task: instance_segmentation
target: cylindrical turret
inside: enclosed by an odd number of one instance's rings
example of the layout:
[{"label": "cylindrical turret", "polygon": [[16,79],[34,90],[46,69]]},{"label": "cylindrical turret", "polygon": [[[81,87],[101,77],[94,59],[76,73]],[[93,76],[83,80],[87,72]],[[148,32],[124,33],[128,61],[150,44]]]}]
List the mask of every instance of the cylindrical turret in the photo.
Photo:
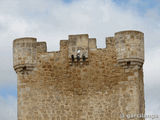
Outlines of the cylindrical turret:
[{"label": "cylindrical turret", "polygon": [[117,59],[119,64],[125,67],[133,66],[137,65],[141,67],[143,65],[144,59],[144,33],[137,31],[123,31],[115,33],[115,46],[117,54]]},{"label": "cylindrical turret", "polygon": [[19,38],[14,40],[13,45],[13,65],[16,72],[27,71],[32,71],[36,63],[37,46],[36,38],[26,37],[24,38]]}]

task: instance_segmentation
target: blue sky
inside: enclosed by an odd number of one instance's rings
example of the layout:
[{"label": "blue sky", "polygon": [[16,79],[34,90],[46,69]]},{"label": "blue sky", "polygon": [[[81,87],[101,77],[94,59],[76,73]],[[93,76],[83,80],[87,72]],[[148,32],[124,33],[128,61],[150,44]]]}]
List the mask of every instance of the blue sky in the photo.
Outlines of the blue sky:
[{"label": "blue sky", "polygon": [[[145,9],[152,8],[156,7],[158,2],[160,1],[157,0],[113,0],[116,4],[120,5],[124,4],[122,5],[130,3],[135,3],[131,5],[133,5],[136,7],[144,9],[143,8]],[[135,6],[136,4],[137,6]]]},{"label": "blue sky", "polygon": [[160,1],[158,0],[114,0],[114,2],[118,5],[122,6],[126,8],[129,7],[133,7],[131,8],[137,10],[140,15],[144,15],[147,11],[147,10],[156,8],[160,8]]},{"label": "blue sky", "polygon": [[[135,8],[139,9],[139,12],[141,12],[145,13],[146,10],[149,9],[157,7],[160,7],[160,2],[159,4],[160,1],[158,0],[113,0],[114,4],[115,3],[119,6],[123,6],[124,7],[125,6],[126,7],[130,4],[132,3],[132,6]],[[72,3],[74,1],[74,2],[79,0],[62,0],[64,1],[62,2],[68,3]]]},{"label": "blue sky", "polygon": [[[159,57],[160,51],[160,33],[160,0],[33,0],[13,0],[15,1],[7,0],[1,0],[0,3],[0,51],[6,54],[0,54],[0,110],[0,119],[7,120],[16,120],[16,114],[15,110],[17,105],[16,101],[17,99],[17,79],[16,74],[12,66],[12,42],[15,38],[27,36],[37,37],[39,41],[46,41],[48,45],[48,51],[54,51],[59,49],[59,40],[63,39],[67,39],[69,34],[88,33],[92,37],[97,38],[98,47],[105,47],[105,37],[109,36],[113,36],[115,32],[123,30],[131,29],[143,31],[145,34],[145,53],[144,76],[145,87],[146,105],[146,109],[147,113],[155,113],[160,114],[160,105],[159,103],[160,99],[158,91],[160,91],[159,84],[160,86],[160,77],[159,73],[160,69],[160,55]],[[14,111],[10,116],[5,113],[7,111]],[[4,105],[1,103],[5,103]]]},{"label": "blue sky", "polygon": [[73,1],[71,0],[62,0],[66,3],[71,3]]},{"label": "blue sky", "polygon": [[16,86],[12,86],[10,87],[1,87],[0,90],[0,96],[3,96],[5,98],[9,96],[13,96],[17,97],[17,87]]},{"label": "blue sky", "polygon": [[[133,11],[137,11],[136,13],[142,16],[144,16],[148,10],[153,9],[157,9],[158,14],[160,14],[160,9],[159,11],[160,7],[160,1],[158,0],[112,0],[112,2],[116,4],[118,6],[124,9],[132,9]],[[80,1],[82,0],[63,0],[64,3],[68,4],[72,4],[72,2]],[[102,0],[104,1],[106,0]]]}]

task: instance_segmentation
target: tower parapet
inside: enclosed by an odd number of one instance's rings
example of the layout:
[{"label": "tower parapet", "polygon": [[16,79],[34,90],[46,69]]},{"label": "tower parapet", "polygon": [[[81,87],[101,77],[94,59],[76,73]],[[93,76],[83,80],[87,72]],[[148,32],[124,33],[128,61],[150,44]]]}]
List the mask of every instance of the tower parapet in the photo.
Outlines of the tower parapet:
[{"label": "tower parapet", "polygon": [[110,47],[115,45],[115,41],[114,37],[106,37],[106,47]]},{"label": "tower parapet", "polygon": [[78,35],[69,35],[68,48],[68,56],[70,63],[71,66],[73,63],[79,63],[83,61],[84,62],[88,61],[89,49],[89,39],[88,34],[80,34]]},{"label": "tower parapet", "polygon": [[97,48],[96,42],[96,38],[89,38],[89,50],[96,50]]},{"label": "tower parapet", "polygon": [[40,53],[47,52],[47,48],[46,45],[47,47],[46,42],[37,42],[36,46],[37,48],[37,53]]},{"label": "tower parapet", "polygon": [[23,38],[19,38],[14,40],[13,45],[13,65],[16,72],[19,72],[32,71],[36,64],[36,61],[37,53],[46,52],[46,43],[44,42],[37,42],[37,39],[35,38],[29,37],[25,37]]},{"label": "tower parapet", "polygon": [[89,45],[89,41],[88,34],[81,34],[79,35],[69,35],[69,47],[68,45],[69,55],[68,53],[69,57],[70,58],[71,58],[73,54],[74,57],[77,56],[78,52],[81,59],[82,55],[85,55],[86,58],[88,58],[88,53]]},{"label": "tower parapet", "polygon": [[115,33],[115,48],[117,53],[117,57],[118,63],[122,66],[126,68],[127,67],[131,67],[137,65],[140,67],[143,65],[144,59],[144,33],[137,31],[123,31]]}]

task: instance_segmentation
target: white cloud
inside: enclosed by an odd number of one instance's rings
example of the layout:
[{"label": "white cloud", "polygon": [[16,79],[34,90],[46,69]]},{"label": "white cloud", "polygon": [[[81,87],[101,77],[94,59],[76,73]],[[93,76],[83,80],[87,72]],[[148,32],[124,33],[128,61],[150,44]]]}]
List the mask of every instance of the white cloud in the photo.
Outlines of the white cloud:
[{"label": "white cloud", "polygon": [[9,97],[5,98],[1,96],[0,97],[0,119],[3,120],[17,120],[17,99],[16,98],[12,96],[7,96]]},{"label": "white cloud", "polygon": [[153,49],[153,50],[146,53],[146,59],[144,67],[144,72],[145,78],[144,76],[145,82],[144,80],[145,84],[145,91],[146,107],[146,113],[151,114],[160,114],[160,103],[159,105],[160,98],[159,93],[160,87],[159,89],[160,83],[160,73],[159,75],[160,67],[160,55],[159,57],[160,53],[160,48],[158,49]]}]

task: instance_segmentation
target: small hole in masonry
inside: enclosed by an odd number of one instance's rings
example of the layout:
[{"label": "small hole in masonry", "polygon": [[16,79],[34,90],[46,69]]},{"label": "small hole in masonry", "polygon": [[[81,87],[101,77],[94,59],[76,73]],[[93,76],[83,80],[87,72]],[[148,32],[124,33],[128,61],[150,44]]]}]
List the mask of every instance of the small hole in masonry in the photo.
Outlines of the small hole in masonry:
[{"label": "small hole in masonry", "polygon": [[74,55],[71,55],[72,62],[74,62]]},{"label": "small hole in masonry", "polygon": [[26,70],[27,69],[25,65],[23,68],[23,70]]},{"label": "small hole in masonry", "polygon": [[131,63],[129,60],[127,63],[127,65],[128,67]]}]

